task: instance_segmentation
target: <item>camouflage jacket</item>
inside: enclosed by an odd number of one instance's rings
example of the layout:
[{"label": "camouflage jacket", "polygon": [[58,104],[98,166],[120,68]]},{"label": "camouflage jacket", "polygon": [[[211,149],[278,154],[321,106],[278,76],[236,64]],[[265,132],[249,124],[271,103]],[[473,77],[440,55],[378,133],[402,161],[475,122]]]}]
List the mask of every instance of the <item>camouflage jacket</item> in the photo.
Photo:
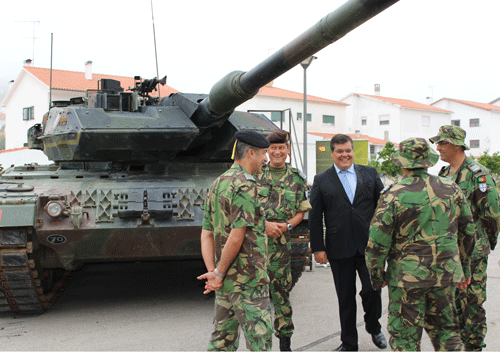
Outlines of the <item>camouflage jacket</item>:
[{"label": "camouflage jacket", "polygon": [[258,191],[259,199],[264,209],[265,218],[268,220],[275,220],[286,221],[295,216],[296,212],[306,212],[310,210],[311,206],[308,200],[308,188],[305,181],[305,176],[297,169],[286,165],[286,173],[276,182],[273,181],[270,169],[268,163],[262,167],[261,173],[256,177],[258,186]]},{"label": "camouflage jacket", "polygon": [[472,213],[477,232],[476,246],[473,253],[473,259],[481,258],[488,255],[496,246],[498,234],[500,230],[500,207],[498,194],[496,188],[495,182],[492,178],[487,168],[470,158],[466,158],[464,162],[455,175],[449,175],[450,170],[450,166],[443,167],[439,173],[440,176],[445,176],[449,177],[459,185],[467,200]]},{"label": "camouflage jacket", "polygon": [[266,270],[267,252],[267,237],[265,231],[265,221],[260,204],[257,197],[257,185],[254,178],[240,164],[233,164],[231,168],[217,178],[211,187],[207,197],[203,222],[203,229],[213,232],[214,239],[215,261],[216,265],[219,263],[223,248],[228,238],[231,229],[246,227],[245,238],[239,252],[228,270],[224,279],[223,287],[219,290],[229,292],[237,292],[244,291],[248,287],[254,287],[270,283]]},{"label": "camouflage jacket", "polygon": [[[366,262],[374,290],[380,289],[384,281],[390,286],[410,288],[448,286],[462,282],[466,277],[470,277],[470,258],[475,242],[475,232],[470,210],[463,194],[458,186],[449,179],[428,174],[423,170],[416,170],[411,172],[381,196],[370,226],[368,245],[365,252]],[[388,268],[384,271],[386,260]]]},{"label": "camouflage jacket", "polygon": [[307,198],[308,194],[308,188],[305,181],[305,176],[297,169],[286,165],[286,173],[276,182],[273,181],[270,169],[268,163],[262,167],[262,171],[256,178],[258,185],[259,200],[264,207],[265,217],[269,220],[287,220],[295,216],[299,209],[302,212],[306,212],[312,208]]}]

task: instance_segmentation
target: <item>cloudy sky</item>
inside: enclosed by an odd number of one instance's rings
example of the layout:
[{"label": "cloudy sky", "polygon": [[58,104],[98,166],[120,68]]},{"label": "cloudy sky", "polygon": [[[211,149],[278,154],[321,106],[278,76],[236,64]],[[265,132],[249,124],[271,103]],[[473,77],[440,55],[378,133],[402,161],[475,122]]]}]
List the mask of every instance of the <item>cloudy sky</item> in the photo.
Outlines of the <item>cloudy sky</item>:
[{"label": "cloudy sky", "polygon": [[[330,99],[339,100],[353,92],[372,94],[375,83],[381,84],[381,95],[423,102],[430,96],[437,100],[444,97],[487,103],[500,96],[500,81],[498,36],[500,32],[500,0],[401,0],[387,10],[315,55],[319,58],[307,69],[308,93]],[[181,91],[191,93],[208,93],[213,84],[232,70],[248,71],[341,5],[345,0],[310,0],[306,2],[278,0],[213,0],[209,1],[153,0],[160,77],[167,75],[167,84]],[[94,73],[153,78],[156,72],[150,0],[94,0],[78,1],[34,0],[12,1],[0,0],[0,95],[5,94],[8,81],[18,78],[24,60],[32,58],[36,67],[50,67],[51,32],[54,38],[53,69],[84,71],[85,61],[92,60]],[[274,86],[299,92],[303,91],[303,70],[299,65],[274,81]]]}]

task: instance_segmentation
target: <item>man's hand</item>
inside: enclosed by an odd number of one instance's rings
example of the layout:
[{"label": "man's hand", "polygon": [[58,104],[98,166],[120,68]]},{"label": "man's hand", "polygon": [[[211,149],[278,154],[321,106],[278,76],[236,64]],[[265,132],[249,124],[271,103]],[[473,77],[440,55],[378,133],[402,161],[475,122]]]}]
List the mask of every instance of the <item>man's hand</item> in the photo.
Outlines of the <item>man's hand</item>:
[{"label": "man's hand", "polygon": [[326,252],[324,251],[321,251],[314,253],[314,258],[316,262],[322,264],[326,264],[328,260],[327,257]]},{"label": "man's hand", "polygon": [[207,294],[211,292],[211,291],[215,291],[221,288],[222,287],[223,279],[218,276],[215,272],[211,271],[197,277],[198,280],[201,280],[206,279],[205,288],[205,292],[204,290],[203,294]]},{"label": "man's hand", "polygon": [[279,223],[265,221],[266,228],[266,232],[267,236],[272,238],[276,238],[280,237],[283,233],[284,231],[282,230],[284,225],[285,232],[287,227],[286,223]]},{"label": "man's hand", "polygon": [[471,277],[470,277],[468,278],[467,278],[462,282],[457,285],[457,288],[460,289],[466,289],[471,282]]}]

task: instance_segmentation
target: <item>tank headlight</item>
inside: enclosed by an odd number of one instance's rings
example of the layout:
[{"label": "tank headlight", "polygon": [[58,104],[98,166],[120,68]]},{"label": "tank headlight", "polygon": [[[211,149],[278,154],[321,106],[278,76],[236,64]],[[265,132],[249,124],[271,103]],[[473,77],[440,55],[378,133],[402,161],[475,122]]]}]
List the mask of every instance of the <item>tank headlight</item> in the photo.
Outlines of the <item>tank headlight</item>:
[{"label": "tank headlight", "polygon": [[49,215],[50,216],[54,218],[58,217],[62,214],[63,208],[61,204],[57,202],[51,201],[46,205],[46,210]]}]

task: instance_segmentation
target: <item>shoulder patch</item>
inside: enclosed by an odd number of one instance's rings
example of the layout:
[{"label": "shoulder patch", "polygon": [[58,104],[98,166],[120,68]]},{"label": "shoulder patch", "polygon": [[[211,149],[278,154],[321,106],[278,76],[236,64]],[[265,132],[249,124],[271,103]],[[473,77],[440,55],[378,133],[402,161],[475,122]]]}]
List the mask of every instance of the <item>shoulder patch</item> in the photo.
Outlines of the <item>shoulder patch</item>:
[{"label": "shoulder patch", "polygon": [[250,174],[245,173],[245,175],[244,173],[246,179],[251,181],[255,181],[255,178]]}]

